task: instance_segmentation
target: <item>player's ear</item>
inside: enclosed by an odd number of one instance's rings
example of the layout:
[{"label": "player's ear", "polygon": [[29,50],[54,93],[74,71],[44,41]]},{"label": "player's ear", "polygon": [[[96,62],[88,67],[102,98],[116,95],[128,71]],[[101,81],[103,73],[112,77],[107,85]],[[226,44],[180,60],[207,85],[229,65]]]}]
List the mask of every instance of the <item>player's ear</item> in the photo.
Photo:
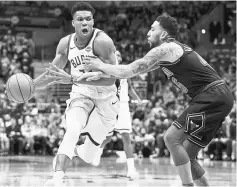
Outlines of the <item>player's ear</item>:
[{"label": "player's ear", "polygon": [[72,26],[75,27],[74,20],[72,20]]},{"label": "player's ear", "polygon": [[162,40],[164,40],[168,35],[167,31],[162,31],[160,38]]},{"label": "player's ear", "polygon": [[92,19],[92,26],[94,26],[94,19]]}]

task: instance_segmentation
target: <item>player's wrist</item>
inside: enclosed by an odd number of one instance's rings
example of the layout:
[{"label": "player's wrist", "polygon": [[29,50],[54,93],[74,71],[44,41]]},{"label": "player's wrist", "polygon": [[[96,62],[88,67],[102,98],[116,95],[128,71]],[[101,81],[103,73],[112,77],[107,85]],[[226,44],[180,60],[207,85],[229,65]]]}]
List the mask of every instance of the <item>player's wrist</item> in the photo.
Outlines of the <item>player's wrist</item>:
[{"label": "player's wrist", "polygon": [[103,70],[107,69],[107,64],[103,63],[102,62],[98,68],[100,71],[105,71]]}]

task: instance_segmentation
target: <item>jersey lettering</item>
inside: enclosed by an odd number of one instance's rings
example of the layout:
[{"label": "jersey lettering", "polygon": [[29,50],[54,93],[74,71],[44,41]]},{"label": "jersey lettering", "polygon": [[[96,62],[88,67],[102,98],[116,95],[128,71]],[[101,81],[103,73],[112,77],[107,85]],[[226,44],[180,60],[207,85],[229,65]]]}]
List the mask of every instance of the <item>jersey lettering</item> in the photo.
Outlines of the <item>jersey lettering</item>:
[{"label": "jersey lettering", "polygon": [[183,91],[181,92],[188,93],[188,90],[182,83],[178,82],[178,80],[174,77],[172,77],[174,75],[173,72],[172,72],[168,69],[164,67],[162,67],[163,72],[165,73],[169,80],[171,78],[171,81],[181,90]]},{"label": "jersey lettering", "polygon": [[181,92],[188,93],[188,90],[182,83],[178,82],[176,78],[172,77],[172,79],[171,79],[174,84],[181,90],[183,91]]},{"label": "jersey lettering", "polygon": [[70,59],[70,61],[74,68],[75,68],[80,65],[85,63],[83,63],[83,60],[85,56],[86,55],[79,55],[81,56],[77,56],[72,59]]}]

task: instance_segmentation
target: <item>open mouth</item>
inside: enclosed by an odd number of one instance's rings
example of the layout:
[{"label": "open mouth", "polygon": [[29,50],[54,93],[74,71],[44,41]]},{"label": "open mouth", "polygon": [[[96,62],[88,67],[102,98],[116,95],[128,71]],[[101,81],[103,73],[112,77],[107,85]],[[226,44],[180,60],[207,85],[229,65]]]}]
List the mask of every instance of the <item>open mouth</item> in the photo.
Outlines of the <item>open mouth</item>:
[{"label": "open mouth", "polygon": [[148,44],[151,45],[152,45],[151,41],[147,40]]},{"label": "open mouth", "polygon": [[88,34],[89,30],[85,28],[83,29],[82,30],[83,35],[84,34]]}]

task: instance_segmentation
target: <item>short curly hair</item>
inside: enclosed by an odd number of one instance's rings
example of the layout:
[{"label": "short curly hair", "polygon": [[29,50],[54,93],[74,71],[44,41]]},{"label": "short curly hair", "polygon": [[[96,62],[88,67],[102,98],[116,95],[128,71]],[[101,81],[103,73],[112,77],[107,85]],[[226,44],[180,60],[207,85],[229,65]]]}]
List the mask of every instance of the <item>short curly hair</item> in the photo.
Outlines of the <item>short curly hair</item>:
[{"label": "short curly hair", "polygon": [[179,26],[177,21],[174,17],[167,15],[161,15],[156,18],[156,22],[157,21],[159,22],[161,27],[166,30],[169,36],[172,37],[176,38],[179,32]]},{"label": "short curly hair", "polygon": [[79,2],[77,3],[72,7],[71,12],[72,17],[74,16],[75,12],[80,11],[90,11],[92,14],[93,16],[95,12],[95,10],[89,3],[83,2]]}]

